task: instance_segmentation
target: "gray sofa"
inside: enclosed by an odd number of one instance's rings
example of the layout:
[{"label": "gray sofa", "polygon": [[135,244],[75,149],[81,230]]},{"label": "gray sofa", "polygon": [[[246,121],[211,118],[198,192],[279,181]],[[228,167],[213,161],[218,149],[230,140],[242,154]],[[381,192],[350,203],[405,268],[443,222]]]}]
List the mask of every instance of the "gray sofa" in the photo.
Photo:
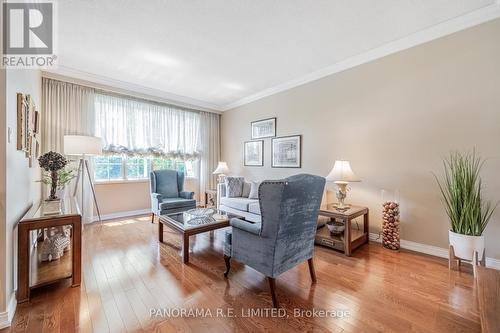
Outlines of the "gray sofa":
[{"label": "gray sofa", "polygon": [[261,216],[259,203],[259,199],[250,199],[247,197],[227,197],[226,185],[223,182],[218,185],[218,208],[227,212],[233,213],[244,217],[247,221],[254,222],[261,222]]}]

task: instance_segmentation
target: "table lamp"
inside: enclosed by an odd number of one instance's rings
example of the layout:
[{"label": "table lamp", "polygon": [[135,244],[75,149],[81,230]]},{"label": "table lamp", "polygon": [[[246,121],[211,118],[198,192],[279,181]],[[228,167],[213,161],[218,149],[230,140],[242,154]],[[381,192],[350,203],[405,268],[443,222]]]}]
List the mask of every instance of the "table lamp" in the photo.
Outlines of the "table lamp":
[{"label": "table lamp", "polygon": [[335,206],[336,210],[344,211],[350,208],[350,205],[344,203],[345,199],[347,195],[348,188],[347,187],[350,182],[358,182],[360,181],[354,173],[351,168],[349,161],[341,160],[337,160],[329,174],[327,175],[326,180],[334,182],[338,188],[336,195],[338,202]]},{"label": "table lamp", "polygon": [[229,169],[226,162],[220,160],[217,167],[213,172],[214,175],[218,175],[218,183],[220,183],[224,181],[224,179],[225,175],[229,173]]},{"label": "table lamp", "polygon": [[73,195],[75,197],[80,178],[82,182],[82,205],[81,209],[83,210],[84,202],[84,181],[85,175],[87,175],[92,192],[97,214],[98,214],[99,222],[102,222],[100,212],[95,193],[94,184],[93,185],[87,158],[87,156],[94,156],[102,154],[102,139],[98,137],[78,135],[65,135],[63,143],[64,145],[64,151],[65,155],[80,156],[76,183]]}]

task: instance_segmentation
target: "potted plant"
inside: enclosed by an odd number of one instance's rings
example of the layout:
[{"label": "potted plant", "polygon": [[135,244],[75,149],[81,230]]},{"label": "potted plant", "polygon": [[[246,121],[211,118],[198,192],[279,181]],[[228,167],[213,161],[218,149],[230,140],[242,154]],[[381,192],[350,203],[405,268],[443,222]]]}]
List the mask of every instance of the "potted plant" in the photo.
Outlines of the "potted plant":
[{"label": "potted plant", "polygon": [[491,218],[496,206],[492,207],[491,203],[484,200],[482,190],[482,182],[479,174],[484,162],[474,151],[471,153],[462,153],[456,152],[450,154],[449,158],[444,161],[444,179],[441,181],[436,177],[443,199],[446,211],[451,223],[451,229],[449,232],[449,242],[453,249],[456,257],[467,260],[473,260],[474,251],[478,253],[478,259],[482,261],[485,247],[483,232]]},{"label": "potted plant", "polygon": [[74,178],[73,171],[64,169],[67,164],[68,164],[68,160],[62,155],[56,152],[51,151],[44,154],[38,158],[39,163],[40,167],[44,170],[41,181],[43,183],[50,186],[50,195],[48,200],[58,200],[56,193],[58,189],[63,189],[66,184]]}]

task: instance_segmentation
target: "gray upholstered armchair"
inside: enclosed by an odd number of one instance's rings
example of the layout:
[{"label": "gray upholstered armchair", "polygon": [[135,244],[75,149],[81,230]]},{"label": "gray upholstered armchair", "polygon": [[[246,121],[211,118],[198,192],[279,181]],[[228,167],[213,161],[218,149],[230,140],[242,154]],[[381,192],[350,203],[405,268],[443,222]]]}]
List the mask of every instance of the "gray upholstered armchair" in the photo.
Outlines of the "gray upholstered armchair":
[{"label": "gray upholstered armchair", "polygon": [[259,201],[262,219],[262,223],[252,223],[238,219],[231,219],[232,230],[226,233],[224,256],[226,263],[226,270],[224,274],[227,278],[230,268],[230,259],[232,258],[255,269],[267,277],[270,287],[274,306],[278,308],[278,302],[275,291],[275,278],[282,273],[307,260],[312,281],[316,282],[312,258],[317,224],[318,212],[321,202],[325,184],[325,178],[307,174],[300,174],[281,180],[262,182],[259,188]]},{"label": "gray upholstered armchair", "polygon": [[173,170],[159,170],[150,172],[150,182],[152,211],[152,224],[154,221],[154,216],[157,215],[172,213],[183,211],[196,207],[196,201],[193,197],[195,192],[187,192],[183,191],[184,181],[184,173]]}]

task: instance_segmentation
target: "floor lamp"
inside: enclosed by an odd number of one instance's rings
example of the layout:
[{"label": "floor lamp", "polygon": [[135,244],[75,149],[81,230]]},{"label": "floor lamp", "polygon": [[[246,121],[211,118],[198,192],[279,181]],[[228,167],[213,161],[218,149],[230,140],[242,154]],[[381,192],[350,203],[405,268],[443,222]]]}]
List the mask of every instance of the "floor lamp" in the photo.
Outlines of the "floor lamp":
[{"label": "floor lamp", "polygon": [[102,223],[99,207],[96,197],[94,185],[92,182],[92,178],[90,172],[89,163],[86,157],[100,155],[102,154],[102,141],[99,137],[75,135],[64,135],[64,153],[67,155],[80,156],[77,176],[73,196],[76,196],[78,185],[81,179],[82,194],[81,192],[82,200],[82,211],[84,208],[84,178],[87,176],[92,193],[94,202],[98,216],[99,222]]}]

